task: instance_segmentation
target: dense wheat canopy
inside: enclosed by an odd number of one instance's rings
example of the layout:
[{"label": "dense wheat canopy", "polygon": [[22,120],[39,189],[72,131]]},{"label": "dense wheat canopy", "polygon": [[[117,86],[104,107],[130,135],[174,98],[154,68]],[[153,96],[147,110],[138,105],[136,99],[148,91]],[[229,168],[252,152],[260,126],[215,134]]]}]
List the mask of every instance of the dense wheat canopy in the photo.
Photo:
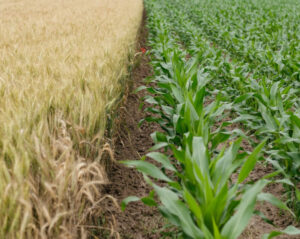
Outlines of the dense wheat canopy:
[{"label": "dense wheat canopy", "polygon": [[142,14],[142,0],[0,0],[0,212],[0,238],[74,238],[78,235],[83,238],[88,235],[85,227],[98,211],[96,201],[103,196],[98,194],[97,185],[105,182],[105,174],[99,161],[105,140],[106,121],[112,108],[121,96],[127,73],[128,65],[133,52]]}]

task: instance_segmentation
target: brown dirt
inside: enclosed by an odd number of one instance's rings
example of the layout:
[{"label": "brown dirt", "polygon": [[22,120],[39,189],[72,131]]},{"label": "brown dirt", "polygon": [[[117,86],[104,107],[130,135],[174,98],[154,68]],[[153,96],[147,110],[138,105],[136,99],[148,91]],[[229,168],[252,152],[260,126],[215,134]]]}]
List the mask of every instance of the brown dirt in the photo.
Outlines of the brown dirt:
[{"label": "brown dirt", "polygon": [[[146,93],[142,91],[136,94],[132,91],[143,84],[143,79],[151,75],[151,69],[148,57],[141,53],[141,47],[146,48],[147,30],[145,27],[145,12],[137,49],[137,63],[132,72],[129,92],[120,111],[118,119],[120,127],[115,142],[115,158],[117,161],[124,160],[139,160],[141,156],[145,155],[147,151],[153,144],[149,134],[160,129],[158,125],[145,123],[139,129],[138,125],[139,121],[145,117],[146,113],[139,109],[141,99]],[[133,203],[129,204],[124,213],[111,201],[105,203],[105,214],[108,221],[114,221],[113,227],[116,233],[110,236],[114,238],[135,239],[151,239],[162,238],[161,231],[165,223],[156,209],[146,206],[141,203]],[[141,174],[135,170],[127,168],[120,164],[116,163],[112,167],[109,173],[110,184],[106,185],[102,193],[108,194],[114,197],[119,205],[123,199],[129,196],[137,196],[142,197],[147,195],[151,189],[145,182]],[[293,220],[289,214],[285,213],[271,205],[267,203],[257,204],[257,208],[263,212],[267,218],[271,219],[277,227],[284,228],[289,225],[293,224]],[[239,239],[256,239],[261,238],[263,234],[268,233],[276,228],[266,223],[260,217],[256,216],[251,219],[250,223]],[[272,168],[259,163],[249,177],[250,180],[256,180],[271,172]],[[268,186],[265,190],[281,199],[284,191],[281,185],[274,184]],[[300,237],[284,236],[278,238],[299,238]],[[253,150],[248,147],[243,146],[250,151]]]},{"label": "brown dirt", "polygon": [[[151,68],[149,64],[149,60],[147,56],[141,52],[141,48],[147,49],[146,43],[147,37],[147,31],[145,27],[145,14],[144,12],[143,22],[140,34],[139,41],[137,48],[137,54],[136,65],[132,72],[129,92],[128,96],[124,101],[123,107],[120,108],[119,123],[120,126],[115,144],[115,158],[117,161],[124,160],[139,160],[153,144],[150,135],[150,134],[160,129],[158,125],[145,123],[140,127],[137,126],[141,119],[145,118],[146,114],[139,108],[142,98],[147,93],[142,91],[136,94],[132,91],[143,84],[143,79],[151,75]],[[124,213],[111,202],[107,202],[105,206],[106,214],[109,218],[114,218],[115,222],[114,229],[119,233],[120,237],[125,239],[160,238],[158,230],[162,228],[164,223],[157,209],[143,205],[142,203],[130,203]],[[129,196],[138,196],[140,197],[147,196],[151,189],[145,182],[142,175],[134,169],[130,169],[118,163],[113,165],[109,173],[110,184],[104,187],[103,193],[113,196],[117,201],[119,205],[123,199]],[[116,233],[113,237],[117,238]]]}]

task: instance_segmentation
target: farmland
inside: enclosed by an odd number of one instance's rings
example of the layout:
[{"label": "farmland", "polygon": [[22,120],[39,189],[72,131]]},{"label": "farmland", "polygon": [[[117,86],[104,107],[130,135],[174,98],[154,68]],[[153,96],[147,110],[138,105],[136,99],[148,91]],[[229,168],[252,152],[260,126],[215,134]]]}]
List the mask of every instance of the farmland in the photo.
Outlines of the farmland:
[{"label": "farmland", "polygon": [[[184,238],[239,238],[250,222],[251,217],[258,213],[254,206],[259,202],[267,202],[287,212],[294,217],[295,222],[299,220],[300,132],[299,80],[300,44],[299,37],[300,3],[296,1],[212,1],[208,0],[168,1],[150,1],[145,1],[148,16],[149,42],[151,49],[151,63],[154,73],[149,86],[139,88],[148,92],[144,99],[149,106],[145,110],[155,115],[145,117],[145,121],[158,123],[165,132],[155,132],[151,136],[155,144],[141,161],[127,161],[123,163],[142,172],[146,181],[155,189],[148,196],[141,199],[145,204],[158,207],[164,217],[177,228],[177,236]],[[271,238],[285,233],[290,238],[300,232],[290,224],[285,230],[264,235],[264,238]],[[272,167],[272,170],[253,181],[249,177],[259,166]],[[284,188],[279,198],[266,190],[271,185],[276,185]],[[136,197],[129,197],[123,203],[140,200]],[[159,199],[159,204],[155,199],[155,194]],[[259,214],[265,219],[265,215]]]},{"label": "farmland", "polygon": [[97,203],[102,197],[98,187],[106,182],[105,162],[101,156],[110,150],[108,138],[112,131],[113,112],[124,91],[125,81],[128,76],[128,66],[134,53],[136,38],[142,15],[142,2],[138,0],[123,1],[69,0],[60,1],[44,0],[24,0],[20,1],[0,0],[0,159],[0,238],[77,238],[88,237],[92,219],[101,215],[101,209]]},{"label": "farmland", "polygon": [[0,234],[0,238],[179,238],[211,239],[300,238],[300,233],[300,6],[299,0],[144,0],[118,0],[24,0],[16,1],[0,0]]}]

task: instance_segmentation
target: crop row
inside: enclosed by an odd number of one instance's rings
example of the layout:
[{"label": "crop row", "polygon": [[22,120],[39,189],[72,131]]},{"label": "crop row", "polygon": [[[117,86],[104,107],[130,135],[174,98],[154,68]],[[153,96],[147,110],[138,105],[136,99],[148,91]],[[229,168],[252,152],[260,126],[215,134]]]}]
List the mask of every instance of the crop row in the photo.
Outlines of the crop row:
[{"label": "crop row", "polygon": [[[164,130],[164,133],[157,132],[152,135],[155,145],[147,156],[159,163],[154,165],[145,160],[124,162],[128,165],[133,166],[143,173],[148,183],[152,185],[162,204],[157,204],[154,198],[154,192],[142,200],[145,204],[158,206],[163,215],[173,224],[177,226],[183,238],[237,238],[244,230],[253,214],[256,201],[267,201],[294,214],[285,204],[270,194],[262,193],[262,189],[269,183],[277,182],[284,183],[294,197],[290,205],[295,209],[297,205],[297,185],[300,167],[295,159],[299,159],[299,141],[300,123],[297,98],[298,92],[284,83],[269,77],[256,78],[266,74],[265,68],[253,67],[254,63],[247,59],[243,60],[232,50],[222,48],[218,41],[211,41],[216,37],[193,19],[200,16],[196,1],[169,1],[159,2],[150,0],[146,2],[148,13],[149,42],[152,48],[152,61],[155,87],[147,87],[149,94],[144,100],[151,105],[146,110],[155,113],[158,117],[149,117],[144,120],[158,122]],[[259,159],[267,159],[278,170],[253,183],[246,179]],[[270,238],[281,233],[293,234],[300,233],[297,229],[290,227],[283,232],[271,233],[264,238]],[[237,122],[243,129],[228,130],[229,126],[234,126]],[[272,177],[281,173],[285,175],[284,179],[276,180]],[[249,141],[254,147],[251,153],[246,150]],[[129,197],[123,202],[136,201],[137,197]],[[206,18],[202,18],[203,22],[210,23]],[[268,76],[272,76],[274,72],[268,72]],[[187,2],[195,8],[188,7]],[[271,64],[266,60],[264,64]],[[237,175],[236,180],[232,175]],[[151,180],[148,176],[157,180]]]},{"label": "crop row", "polygon": [[[299,104],[299,89],[291,87],[296,84],[287,84],[286,79],[278,80],[278,74],[264,74],[266,69],[263,64],[255,67],[243,60],[236,59],[234,55],[227,51],[219,47],[214,47],[212,43],[203,37],[202,30],[186,17],[187,13],[180,9],[187,9],[183,5],[173,11],[168,17],[172,25],[173,29],[179,36],[181,42],[184,41],[189,55],[198,55],[199,64],[206,65],[205,72],[209,74],[214,80],[213,89],[218,89],[224,101],[233,102],[232,110],[235,118],[234,122],[242,123],[248,130],[247,135],[253,136],[257,139],[262,140],[268,137],[268,142],[265,151],[269,156],[268,160],[279,170],[284,174],[285,178],[290,181],[288,188],[289,193],[288,198],[290,199],[289,204],[293,207],[299,218],[299,198],[297,198],[298,190],[296,186],[298,184],[300,175],[299,170],[300,151],[299,126],[300,109]],[[293,81],[300,83],[295,78]]]},{"label": "crop row", "polygon": [[[245,60],[255,66],[260,65],[261,70],[266,74],[277,74],[277,79],[286,78],[290,83],[298,79],[297,85],[299,86],[299,64],[300,56],[299,51],[300,47],[299,22],[300,17],[299,14],[300,4],[296,1],[289,2],[287,1],[242,1],[238,0],[232,1],[213,1],[201,0],[199,1],[191,0],[180,3],[184,4],[183,9],[190,9],[185,13],[196,24],[209,39],[227,49],[240,59]],[[196,6],[192,9],[186,7],[191,5]]]}]

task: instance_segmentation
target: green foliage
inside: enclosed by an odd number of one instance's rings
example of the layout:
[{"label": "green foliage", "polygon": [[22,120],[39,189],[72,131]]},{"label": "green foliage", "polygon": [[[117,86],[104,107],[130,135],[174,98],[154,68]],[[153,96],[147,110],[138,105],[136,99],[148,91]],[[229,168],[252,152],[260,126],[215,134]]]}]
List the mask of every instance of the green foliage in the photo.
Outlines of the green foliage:
[{"label": "green foliage", "polygon": [[[217,92],[222,95],[222,101],[232,103],[232,117],[236,117],[231,123],[240,123],[247,130],[246,134],[258,140],[252,142],[254,146],[257,141],[269,138],[264,151],[271,161],[279,162],[280,169],[284,177],[288,178],[294,184],[286,186],[290,205],[294,210],[298,217],[300,217],[300,204],[297,198],[297,187],[300,177],[300,149],[299,122],[300,110],[299,103],[300,89],[299,85],[300,59],[300,42],[297,33],[300,4],[294,1],[247,1],[233,0],[227,1],[193,0],[183,1],[176,0],[172,1],[165,1],[161,5],[161,15],[165,20],[171,33],[175,37],[177,42],[183,43],[185,49],[184,54],[192,56],[208,78],[213,79],[207,86],[212,93]],[[278,68],[279,57],[282,60]],[[273,31],[269,30],[271,24]]]},{"label": "green foliage", "polygon": [[[299,36],[296,32],[297,25],[291,11],[299,17],[300,4],[293,5],[294,1],[287,1],[197,0],[167,0],[163,1],[145,0],[148,13],[149,43],[152,48],[151,52],[154,75],[151,86],[145,88],[150,94],[143,100],[152,105],[145,110],[154,113],[157,117],[147,117],[145,121],[158,123],[164,131],[151,134],[155,145],[147,156],[156,162],[155,166],[146,161],[128,161],[124,163],[137,169],[143,173],[148,183],[152,185],[160,203],[159,208],[162,214],[181,231],[182,238],[226,238],[230,239],[238,238],[247,225],[254,212],[254,206],[257,201],[266,201],[299,217],[300,213],[298,184],[300,175],[300,143]],[[280,174],[285,178],[276,181],[284,184],[290,197],[288,203],[284,203],[270,194],[262,193],[263,187],[272,182],[272,176]],[[273,165],[276,172],[254,182],[246,180],[258,161],[265,160]],[[280,232],[272,232],[263,238],[271,238],[281,234],[296,235],[300,231],[292,226]],[[146,200],[142,199],[144,203],[152,206],[156,205],[153,192]],[[248,141],[253,147],[253,152],[248,152],[243,146]],[[138,199],[134,197],[128,200],[125,204]],[[239,124],[239,129],[227,130]],[[162,152],[152,152],[160,149]]]}]

